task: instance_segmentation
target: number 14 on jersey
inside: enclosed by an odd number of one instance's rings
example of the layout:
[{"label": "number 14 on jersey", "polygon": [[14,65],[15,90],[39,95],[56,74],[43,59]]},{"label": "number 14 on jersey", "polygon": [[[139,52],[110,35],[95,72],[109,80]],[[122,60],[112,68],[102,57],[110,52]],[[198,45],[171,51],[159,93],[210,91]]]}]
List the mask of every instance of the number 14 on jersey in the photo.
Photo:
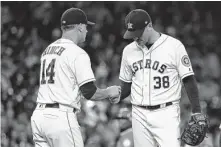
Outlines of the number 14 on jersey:
[{"label": "number 14 on jersey", "polygon": [[[42,70],[40,77],[41,75],[41,79],[40,83],[42,84],[46,84],[46,82],[47,80],[47,83],[52,84],[54,83],[54,78],[55,74],[54,70],[56,59],[52,59],[50,63],[48,64],[47,68],[45,68],[46,64],[46,59],[44,59],[42,63],[41,62],[42,68],[41,72]],[[48,77],[50,78],[47,78]]]}]

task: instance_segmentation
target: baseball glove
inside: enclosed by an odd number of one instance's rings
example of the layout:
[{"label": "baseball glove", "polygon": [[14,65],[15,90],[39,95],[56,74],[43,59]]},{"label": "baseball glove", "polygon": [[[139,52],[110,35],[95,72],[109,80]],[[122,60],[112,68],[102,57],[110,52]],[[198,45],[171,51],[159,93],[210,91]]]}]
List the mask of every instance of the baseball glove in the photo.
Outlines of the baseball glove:
[{"label": "baseball glove", "polygon": [[186,128],[182,134],[180,140],[189,145],[194,146],[199,145],[204,139],[208,130],[208,121],[207,117],[203,114],[202,113],[199,113],[192,115],[190,120]]}]

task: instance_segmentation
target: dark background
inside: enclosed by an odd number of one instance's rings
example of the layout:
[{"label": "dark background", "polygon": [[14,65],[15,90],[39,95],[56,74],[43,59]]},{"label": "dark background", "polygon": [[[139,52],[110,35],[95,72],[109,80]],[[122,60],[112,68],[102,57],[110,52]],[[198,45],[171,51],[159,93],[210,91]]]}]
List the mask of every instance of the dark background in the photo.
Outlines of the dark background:
[{"label": "dark background", "polygon": [[[124,22],[124,18],[132,9],[141,8],[146,10],[152,18],[153,23],[156,30],[170,35],[181,40],[185,46],[190,57],[198,83],[201,103],[204,112],[209,115],[210,121],[210,130],[207,138],[201,146],[208,144],[212,147],[217,147],[218,126],[221,122],[221,26],[221,2],[135,2],[132,1],[128,2],[1,2],[1,147],[32,147],[33,145],[29,119],[35,107],[35,103],[39,82],[40,55],[47,45],[61,36],[60,25],[60,18],[63,12],[68,8],[73,7],[77,7],[82,9],[87,13],[89,20],[96,22],[96,26],[89,29],[87,40],[82,46],[89,54],[92,62],[92,66],[97,80],[97,84],[100,88],[104,88],[110,85],[119,84],[118,77],[122,50],[127,45],[128,41],[122,39],[122,36],[125,31]],[[131,107],[127,99],[123,104],[111,106],[108,101],[94,102],[82,100],[82,111],[79,115],[79,122],[82,127],[82,134],[84,137],[85,147],[113,147],[115,140],[119,134],[121,127],[125,127],[127,122],[120,122],[110,119],[124,107],[129,111]],[[182,120],[182,127],[189,118],[190,106],[184,91],[181,104],[182,110]]]}]

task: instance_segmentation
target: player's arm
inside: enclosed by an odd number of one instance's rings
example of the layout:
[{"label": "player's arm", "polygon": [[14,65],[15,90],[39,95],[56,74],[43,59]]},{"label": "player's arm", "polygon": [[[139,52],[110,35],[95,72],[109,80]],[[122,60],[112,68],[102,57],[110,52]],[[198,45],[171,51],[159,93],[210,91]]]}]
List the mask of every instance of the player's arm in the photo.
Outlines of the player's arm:
[{"label": "player's arm", "polygon": [[118,86],[113,86],[109,87],[106,89],[101,89],[95,86],[94,82],[88,82],[81,86],[80,87],[81,92],[86,99],[95,101],[102,100],[108,98],[113,97],[113,96],[116,92],[116,95],[119,91],[117,87]]},{"label": "player's arm", "polygon": [[121,65],[120,69],[120,73],[119,77],[121,84],[120,83],[121,89],[121,93],[120,100],[122,100],[129,96],[131,92],[132,79],[133,73],[132,75],[132,70],[129,64],[127,57],[128,55],[127,50],[124,49],[124,51],[122,57]]},{"label": "player's arm", "polygon": [[199,99],[199,94],[197,86],[197,83],[194,75],[189,75],[191,76],[188,76],[182,79],[182,81],[184,85],[186,91],[192,107],[192,112],[195,113],[200,113],[201,111],[201,109]]},{"label": "player's arm", "polygon": [[191,62],[185,48],[183,44],[180,44],[176,50],[176,61],[177,69],[184,85],[186,91],[192,107],[192,112],[195,113],[200,113],[201,111],[199,99],[199,93],[198,91],[196,79],[195,80],[194,73],[192,67]]},{"label": "player's arm", "polygon": [[126,98],[130,95],[131,91],[131,84],[133,83],[129,82],[125,82],[121,80],[120,79],[121,85],[121,92],[120,101],[124,100]]}]

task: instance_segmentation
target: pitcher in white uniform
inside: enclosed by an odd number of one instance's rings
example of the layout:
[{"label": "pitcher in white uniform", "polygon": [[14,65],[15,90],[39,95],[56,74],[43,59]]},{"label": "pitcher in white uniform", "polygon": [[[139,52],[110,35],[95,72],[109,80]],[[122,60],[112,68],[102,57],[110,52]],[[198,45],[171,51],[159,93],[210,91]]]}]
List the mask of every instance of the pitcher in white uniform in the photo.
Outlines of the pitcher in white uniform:
[{"label": "pitcher in white uniform", "polygon": [[76,113],[80,111],[80,99],[83,97],[94,101],[109,98],[114,101],[120,94],[120,87],[116,86],[112,86],[105,89],[99,89],[94,84],[95,79],[91,67],[90,58],[86,52],[78,46],[78,44],[84,42],[87,32],[86,26],[95,24],[88,21],[86,15],[82,10],[75,8],[70,8],[63,13],[61,20],[62,38],[57,40],[48,46],[42,54],[41,57],[40,85],[37,100],[37,106],[31,118],[31,122],[34,142],[36,147],[83,147],[83,141],[76,115]]},{"label": "pitcher in white uniform", "polygon": [[192,111],[194,115],[201,114],[197,86],[190,60],[183,44],[179,40],[165,34],[160,33],[154,30],[151,19],[148,13],[141,9],[137,9],[130,12],[126,17],[125,23],[127,28],[128,29],[124,35],[124,39],[133,39],[134,41],[125,47],[123,51],[119,80],[121,80],[121,100],[131,95],[132,111],[132,124],[134,143],[135,147],[179,147],[180,145],[179,139],[180,135],[180,129],[179,125],[180,121],[180,112],[179,101],[181,97],[182,82],[184,85],[192,105]]}]

